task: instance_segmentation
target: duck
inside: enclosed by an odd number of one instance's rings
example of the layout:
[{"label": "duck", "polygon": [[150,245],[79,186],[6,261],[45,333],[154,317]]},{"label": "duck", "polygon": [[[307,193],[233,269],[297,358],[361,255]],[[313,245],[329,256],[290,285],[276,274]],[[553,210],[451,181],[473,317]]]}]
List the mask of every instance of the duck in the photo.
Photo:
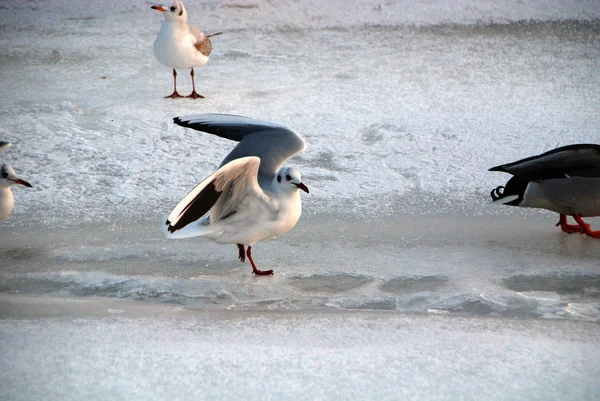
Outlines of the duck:
[{"label": "duck", "polygon": [[[559,220],[556,226],[560,226],[561,230],[569,234],[576,233],[584,234],[594,238],[600,238],[600,230],[593,231],[583,218],[600,216],[600,144],[574,144],[560,147],[538,155],[490,168],[489,171],[510,173],[512,176],[504,186],[499,186],[492,190],[490,194],[494,203],[512,206],[547,209],[559,214]],[[575,220],[576,224],[569,224],[568,219],[569,215]]]}]

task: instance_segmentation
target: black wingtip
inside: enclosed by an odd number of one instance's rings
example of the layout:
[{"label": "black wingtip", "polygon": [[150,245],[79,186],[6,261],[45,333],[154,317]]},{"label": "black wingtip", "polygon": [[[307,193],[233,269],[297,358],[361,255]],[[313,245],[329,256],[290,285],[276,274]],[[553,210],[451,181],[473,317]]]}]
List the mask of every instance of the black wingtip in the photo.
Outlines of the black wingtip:
[{"label": "black wingtip", "polygon": [[174,117],[173,120],[174,124],[178,125],[185,128],[190,128],[198,130],[197,127],[192,126],[192,124],[190,124],[190,120],[182,120],[181,117]]},{"label": "black wingtip", "polygon": [[171,222],[168,218],[165,223],[165,224],[167,227],[167,231],[170,233],[172,233],[176,231],[175,227],[172,224],[171,226]]},{"label": "black wingtip", "polygon": [[506,172],[505,165],[500,165],[502,166],[498,166],[490,168],[488,171],[493,171]]}]

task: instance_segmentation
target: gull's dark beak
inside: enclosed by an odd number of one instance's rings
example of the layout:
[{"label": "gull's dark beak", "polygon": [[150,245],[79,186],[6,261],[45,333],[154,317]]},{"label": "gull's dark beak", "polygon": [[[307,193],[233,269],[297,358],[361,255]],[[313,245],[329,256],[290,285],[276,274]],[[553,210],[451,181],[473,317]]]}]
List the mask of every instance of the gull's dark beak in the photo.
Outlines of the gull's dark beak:
[{"label": "gull's dark beak", "polygon": [[165,12],[169,10],[163,5],[155,5],[150,7],[153,9],[161,12]]},{"label": "gull's dark beak", "polygon": [[22,179],[16,179],[12,181],[16,184],[22,185],[28,187],[32,187],[32,185],[28,182]]},{"label": "gull's dark beak", "polygon": [[309,193],[309,189],[306,187],[304,183],[299,183],[301,184],[294,184],[298,187],[297,188],[302,190],[306,192],[307,193]]}]

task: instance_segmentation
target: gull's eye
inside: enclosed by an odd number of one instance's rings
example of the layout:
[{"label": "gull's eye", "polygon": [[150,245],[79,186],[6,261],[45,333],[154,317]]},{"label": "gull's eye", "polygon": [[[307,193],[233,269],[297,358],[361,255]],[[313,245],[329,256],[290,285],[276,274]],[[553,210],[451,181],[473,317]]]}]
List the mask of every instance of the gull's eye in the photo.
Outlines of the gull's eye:
[{"label": "gull's eye", "polygon": [[279,175],[278,174],[277,179],[278,183],[282,182],[281,181],[281,176]]},{"label": "gull's eye", "polygon": [[4,170],[1,174],[2,178],[6,178],[8,177],[8,173],[5,171]]},{"label": "gull's eye", "polygon": [[171,12],[175,12],[176,11],[176,7],[175,6],[171,6],[170,9]]},{"label": "gull's eye", "polygon": [[289,181],[291,180],[291,177],[288,173],[286,176],[286,180]]}]

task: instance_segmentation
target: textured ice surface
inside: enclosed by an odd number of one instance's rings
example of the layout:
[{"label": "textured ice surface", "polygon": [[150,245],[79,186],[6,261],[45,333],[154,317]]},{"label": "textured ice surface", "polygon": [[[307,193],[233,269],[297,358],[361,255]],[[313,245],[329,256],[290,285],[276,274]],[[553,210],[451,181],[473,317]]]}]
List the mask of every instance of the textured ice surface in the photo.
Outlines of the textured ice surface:
[{"label": "textured ice surface", "polygon": [[[451,2],[304,1],[279,3],[260,1],[187,3],[190,19],[208,32],[225,31],[214,39],[214,52],[208,65],[197,70],[198,88],[207,98],[200,101],[162,99],[171,89],[171,72],[152,57],[151,46],[163,17],[144,4],[100,1],[85,5],[59,1],[1,4],[0,71],[0,136],[16,144],[3,155],[35,188],[16,188],[17,205],[13,215],[0,226],[1,283],[3,291],[64,296],[104,296],[178,303],[188,306],[240,309],[379,309],[436,313],[440,311],[598,320],[598,241],[558,232],[553,214],[486,207],[490,189],[506,182],[506,175],[486,172],[489,167],[574,142],[600,142],[600,2],[503,1]],[[307,151],[290,162],[301,170],[312,193],[303,197],[305,215],[293,232],[255,247],[258,265],[276,269],[277,277],[258,281],[236,259],[236,249],[199,240],[167,242],[161,238],[157,223],[183,195],[218,165],[235,143],[172,125],[173,116],[205,112],[247,114],[287,125],[308,139]],[[180,71],[179,82],[183,94],[190,89],[186,71]]]},{"label": "textured ice surface", "polygon": [[237,248],[198,239],[167,241],[155,225],[77,227],[71,230],[18,230],[0,244],[0,290],[7,293],[70,297],[96,296],[150,301],[154,303],[181,305],[192,309],[285,310],[361,309],[427,313],[446,313],[600,321],[600,249],[594,239],[565,234],[553,226],[556,217],[537,213],[526,218],[496,217],[403,216],[402,220],[374,219],[353,221],[317,216],[302,220],[296,229],[284,236],[255,244],[253,255],[260,268],[275,269],[275,277],[253,277],[249,264],[237,261]]},{"label": "textured ice surface", "polygon": [[[208,66],[196,70],[196,83],[204,101],[162,99],[172,90],[171,72],[153,58],[151,47],[162,18],[147,2],[0,1],[0,139],[15,143],[2,157],[35,187],[15,189],[15,211],[0,227],[0,398],[19,400],[61,399],[360,400],[599,400],[600,241],[558,232],[555,214],[485,207],[490,189],[506,182],[506,175],[485,171],[490,167],[571,143],[600,141],[600,1],[520,0],[445,1],[307,0],[274,2],[267,0],[186,1],[190,19],[209,33],[220,31]],[[270,120],[289,126],[308,140],[307,151],[290,162],[300,170],[312,193],[304,198],[304,216],[292,233],[258,244],[253,254],[261,267],[276,269],[276,276],[258,279],[236,259],[237,249],[198,240],[166,242],[157,224],[186,192],[216,167],[234,143],[172,125],[173,116],[207,112],[233,113]],[[15,293],[43,297],[26,307],[17,307]],[[187,71],[179,71],[179,90],[186,95],[191,88]],[[95,310],[85,307],[95,296],[102,300]],[[145,312],[149,302],[119,303],[116,298],[154,302]]]},{"label": "textured ice surface", "polygon": [[[190,19],[208,32],[225,31],[214,39],[214,52],[208,65],[196,71],[199,91],[208,97],[202,101],[162,99],[172,88],[171,71],[154,60],[151,47],[163,16],[143,4],[107,0],[81,4],[69,1],[21,2],[0,5],[0,81],[0,137],[16,144],[4,156],[35,188],[16,190],[17,203],[13,217],[2,226],[24,224],[53,226],[143,217],[155,221],[170,210],[189,189],[214,170],[234,143],[172,125],[173,116],[193,113],[218,112],[247,115],[285,124],[306,138],[308,150],[289,163],[300,169],[312,193],[304,198],[306,213],[337,211],[387,213],[421,206],[421,199],[430,200],[421,210],[463,210],[487,200],[489,190],[507,180],[503,174],[486,172],[489,167],[571,143],[600,141],[600,37],[598,33],[600,5],[597,1],[427,1],[305,1],[274,3],[266,0],[187,3]],[[179,71],[179,86],[183,94],[191,90],[187,71]]]},{"label": "textured ice surface", "polygon": [[[222,313],[186,312],[173,307],[139,309],[136,305],[114,303],[93,305],[88,301],[70,305],[68,301],[52,300],[55,310],[69,310],[76,318],[52,318],[24,320],[0,319],[0,378],[5,399],[16,400],[60,399],[71,400],[141,399],[146,400],[291,400],[496,400],[591,401],[600,398],[600,339],[596,324],[581,322],[400,315],[384,313]],[[32,315],[43,316],[35,302],[25,305],[17,300]],[[122,311],[117,316],[108,307]]]},{"label": "textured ice surface", "polygon": [[[215,51],[208,66],[198,69],[198,87],[208,98],[200,101],[162,99],[171,89],[171,71],[154,60],[150,49],[163,17],[145,5],[104,0],[85,5],[59,1],[1,4],[0,71],[0,137],[15,144],[4,156],[35,188],[16,188],[17,207],[1,227],[3,271],[6,289],[21,292],[27,284],[72,295],[103,295],[148,298],[167,293],[185,295],[184,300],[206,292],[220,303],[281,306],[281,293],[235,294],[236,275],[224,289],[209,280],[187,280],[218,267],[216,283],[229,274],[235,253],[207,242],[165,242],[146,225],[136,233],[139,221],[158,222],[190,188],[211,172],[235,143],[172,125],[175,115],[209,112],[244,114],[286,124],[307,138],[308,150],[290,162],[301,170],[312,193],[304,198],[305,219],[312,216],[311,229],[303,232],[302,220],[292,233],[265,247],[259,258],[288,277],[290,291],[298,296],[300,308],[318,292],[316,306],[422,310],[427,308],[457,310],[466,303],[475,311],[509,313],[546,303],[533,296],[505,304],[481,289],[452,287],[464,264],[471,277],[487,273],[486,281],[497,285],[520,274],[546,279],[594,275],[598,242],[552,231],[550,215],[521,213],[507,208],[484,208],[490,189],[505,182],[506,175],[485,171],[490,167],[572,142],[600,142],[599,3],[562,1],[404,2],[351,1],[347,2],[298,1],[279,4],[259,0],[251,2],[205,2],[188,5],[190,19],[208,32],[225,31],[214,40]],[[513,259],[493,228],[427,221],[428,230],[438,239],[435,227],[441,224],[449,237],[471,230],[466,249],[424,237],[416,215],[493,216],[498,213],[519,223],[521,216],[536,216],[547,224],[544,234],[577,247],[557,261],[552,257],[555,245],[545,246],[538,230],[511,243]],[[591,286],[574,291],[593,298],[598,289],[592,276]],[[575,300],[551,297],[563,312]],[[525,223],[503,227],[505,233],[533,228]],[[181,71],[179,83],[182,93],[190,86],[185,71]],[[531,291],[556,291],[532,285]],[[381,230],[384,220],[390,219],[390,229]],[[487,243],[476,240],[483,229]],[[583,309],[596,318],[598,311]]]}]

